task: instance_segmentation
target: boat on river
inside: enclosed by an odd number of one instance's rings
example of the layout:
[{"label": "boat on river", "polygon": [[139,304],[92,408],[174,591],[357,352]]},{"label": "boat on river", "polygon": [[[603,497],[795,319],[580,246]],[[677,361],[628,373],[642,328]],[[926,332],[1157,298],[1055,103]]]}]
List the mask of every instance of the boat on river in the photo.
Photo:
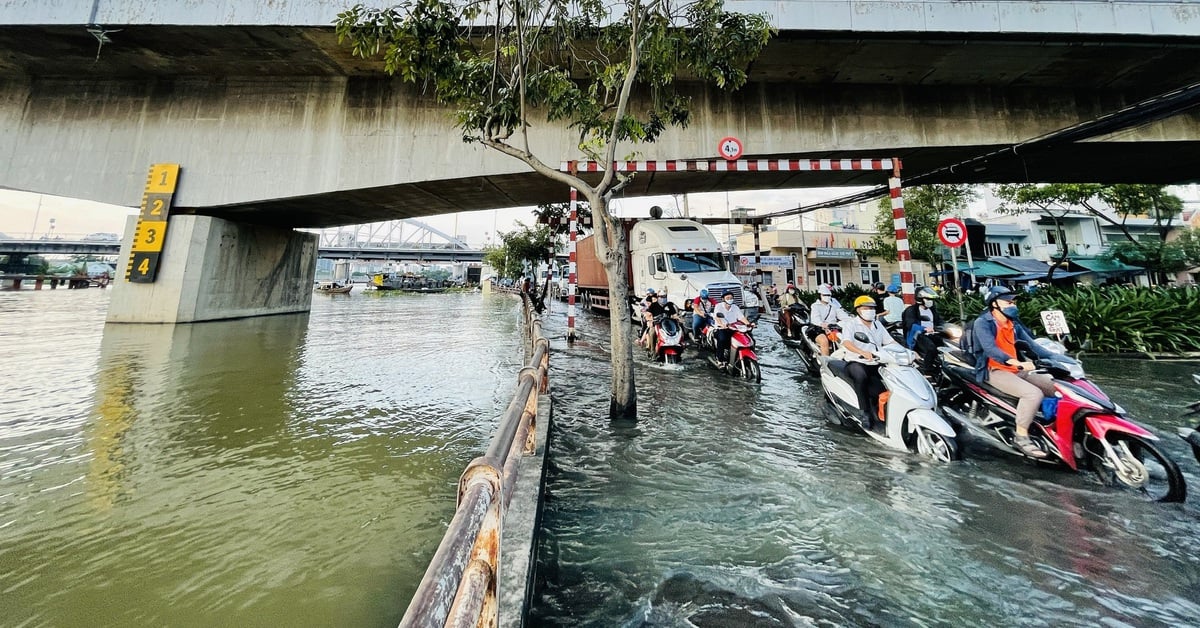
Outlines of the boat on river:
[{"label": "boat on river", "polygon": [[327,281],[325,282],[321,282],[315,287],[314,291],[318,293],[327,294],[349,294],[354,286],[351,284],[342,285],[337,282]]},{"label": "boat on river", "polygon": [[390,290],[419,293],[436,293],[445,291],[448,287],[446,282],[442,280],[434,280],[421,276],[404,273],[380,273],[372,276],[371,284],[378,290]]}]

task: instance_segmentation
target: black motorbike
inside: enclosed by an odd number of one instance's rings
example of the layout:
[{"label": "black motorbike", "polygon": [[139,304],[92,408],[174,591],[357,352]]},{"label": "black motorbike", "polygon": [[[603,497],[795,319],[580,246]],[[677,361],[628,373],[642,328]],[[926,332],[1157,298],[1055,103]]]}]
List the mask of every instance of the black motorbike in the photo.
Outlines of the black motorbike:
[{"label": "black motorbike", "polygon": [[781,339],[785,341],[799,341],[803,339],[803,326],[808,324],[809,314],[809,308],[801,303],[796,303],[791,305],[785,310],[780,311],[780,318],[785,316],[790,319],[791,327],[791,334],[789,335],[787,327],[778,320],[775,322],[774,326]]}]

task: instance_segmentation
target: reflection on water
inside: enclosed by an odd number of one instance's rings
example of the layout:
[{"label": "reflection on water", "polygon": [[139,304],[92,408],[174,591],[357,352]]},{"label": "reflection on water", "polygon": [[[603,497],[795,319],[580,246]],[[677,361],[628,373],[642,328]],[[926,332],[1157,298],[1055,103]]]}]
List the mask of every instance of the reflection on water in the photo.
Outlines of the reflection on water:
[{"label": "reflection on water", "polygon": [[[763,383],[758,387],[724,377],[695,362],[677,374],[638,364],[640,422],[617,424],[606,420],[605,319],[580,318],[581,341],[571,348],[556,342],[552,379],[573,384],[554,388],[556,422],[534,616],[538,625],[582,626],[1029,625],[1195,625],[1200,611],[1200,519],[1196,505],[1200,478],[1186,445],[1173,436],[1180,407],[1199,396],[1189,378],[1200,364],[1085,361],[1098,383],[1164,438],[1161,446],[1180,464],[1193,491],[1191,504],[1153,505],[1098,484],[1091,476],[1025,464],[1014,457],[971,448],[966,462],[939,466],[883,449],[832,423],[818,382],[803,376],[800,362],[768,328],[756,331],[763,357]],[[547,333],[561,337],[561,319],[552,318]]]},{"label": "reflection on water", "polygon": [[0,415],[0,584],[6,625],[88,626],[289,625],[385,626],[396,625],[453,512],[456,481],[467,462],[482,452],[514,388],[521,358],[515,300],[505,296],[459,295],[315,297],[313,313],[177,326],[102,325],[108,295],[96,290],[51,293],[0,293],[0,363],[9,365]]}]

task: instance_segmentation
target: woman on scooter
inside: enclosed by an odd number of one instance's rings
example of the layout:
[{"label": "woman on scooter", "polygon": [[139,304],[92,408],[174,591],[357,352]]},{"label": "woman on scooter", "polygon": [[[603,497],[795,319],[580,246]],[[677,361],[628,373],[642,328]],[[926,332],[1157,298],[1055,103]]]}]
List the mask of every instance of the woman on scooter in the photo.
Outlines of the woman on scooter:
[{"label": "woman on scooter", "polygon": [[715,300],[711,299],[707,289],[701,289],[700,294],[691,302],[691,310],[693,315],[692,322],[692,337],[694,342],[699,346],[703,328],[711,323],[711,313],[716,304]]},{"label": "woman on scooter", "polygon": [[1045,396],[1054,396],[1055,390],[1052,377],[1046,374],[1034,373],[1035,366],[1032,362],[1019,360],[1015,342],[1023,342],[1030,351],[1041,358],[1052,357],[1050,353],[1035,343],[1032,334],[1018,319],[1018,309],[1015,303],[1016,293],[1002,285],[990,289],[985,298],[985,312],[976,319],[972,329],[975,344],[987,359],[978,359],[975,374],[977,383],[988,382],[992,387],[1019,398],[1016,410],[1015,445],[1027,456],[1038,459],[1046,458],[1048,454],[1030,439],[1028,430]]},{"label": "woman on scooter", "polygon": [[[866,361],[875,362],[875,352],[885,345],[898,345],[881,323],[876,320],[876,303],[871,296],[863,295],[854,300],[854,308],[857,315],[846,323],[842,339],[842,347]],[[866,363],[851,359],[845,371],[854,382],[861,414],[860,420],[864,429],[870,429],[874,420],[878,421],[876,408],[879,395],[886,390],[879,373],[879,365],[875,363]],[[860,334],[865,335],[867,343],[854,338]]]},{"label": "woman on scooter", "polygon": [[795,338],[799,330],[792,330],[792,314],[790,310],[793,306],[800,307],[801,303],[798,291],[793,284],[788,283],[784,292],[778,299],[779,312],[778,314],[780,326],[786,330],[787,338]]}]

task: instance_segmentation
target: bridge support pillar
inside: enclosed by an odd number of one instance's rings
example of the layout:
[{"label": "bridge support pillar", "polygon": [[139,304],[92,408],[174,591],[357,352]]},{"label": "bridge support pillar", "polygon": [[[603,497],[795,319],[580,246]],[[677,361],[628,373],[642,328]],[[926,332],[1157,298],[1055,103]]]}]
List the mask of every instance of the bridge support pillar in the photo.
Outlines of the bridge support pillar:
[{"label": "bridge support pillar", "polygon": [[186,323],[309,311],[311,304],[317,249],[317,235],[284,228],[240,223],[208,216],[173,215],[161,255],[156,280],[152,283],[132,283],[125,280],[125,264],[129,262],[136,217],[130,217],[126,227],[117,276],[107,316],[109,323]]}]

